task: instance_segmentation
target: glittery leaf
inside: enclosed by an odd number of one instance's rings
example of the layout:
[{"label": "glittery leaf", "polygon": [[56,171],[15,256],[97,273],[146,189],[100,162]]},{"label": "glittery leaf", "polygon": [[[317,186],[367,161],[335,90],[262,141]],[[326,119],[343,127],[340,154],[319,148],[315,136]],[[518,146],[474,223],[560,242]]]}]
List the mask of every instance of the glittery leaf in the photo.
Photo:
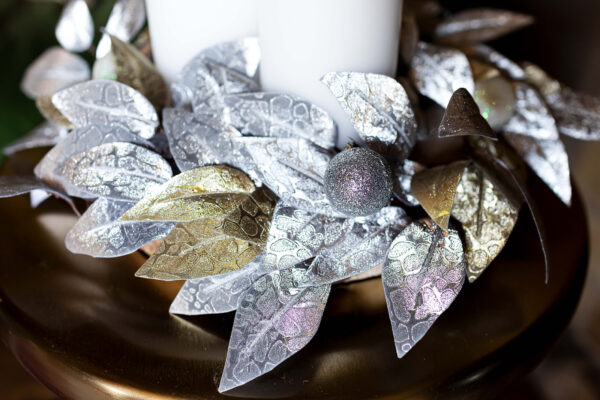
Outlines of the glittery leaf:
[{"label": "glittery leaf", "polygon": [[[65,183],[62,174],[62,169],[65,163],[74,156],[92,148],[103,144],[119,142],[128,142],[138,144],[148,148],[152,148],[151,143],[117,125],[111,126],[98,125],[84,128],[78,128],[69,133],[66,138],[49,151],[35,168],[34,172],[36,176],[52,186],[63,188]],[[72,195],[82,197],[87,197],[84,193],[74,194]],[[72,187],[69,189],[73,192],[76,188]]]},{"label": "glittery leaf", "polygon": [[72,54],[60,47],[53,47],[47,50],[30,65],[25,72],[21,85],[21,90],[29,97],[34,99],[42,95],[51,95],[60,90],[79,82],[85,81],[90,78],[90,68],[84,59],[76,55]]},{"label": "glittery leaf", "polygon": [[461,240],[456,231],[450,229],[447,235],[429,220],[413,222],[392,242],[382,274],[382,280],[398,357],[402,358],[417,342],[421,340],[440,315],[447,310],[462,288],[465,278],[465,263]]},{"label": "glittery leaf", "polygon": [[185,171],[212,164],[232,164],[233,148],[229,134],[233,137],[242,135],[234,130],[220,131],[203,121],[198,120],[193,113],[182,108],[165,108],[163,112],[163,126],[168,139],[171,152],[176,163],[181,171]]},{"label": "glittery leaf", "polygon": [[577,93],[566,87],[562,87],[559,95],[555,101],[551,103],[552,110],[557,122],[560,133],[581,140],[600,140],[600,99],[588,95]]},{"label": "glittery leaf", "polygon": [[226,235],[265,247],[269,233],[270,225],[274,210],[278,200],[277,196],[265,187],[261,187],[248,196],[245,200],[241,202],[235,210],[225,217],[221,230]]},{"label": "glittery leaf", "polygon": [[288,138],[302,138],[313,142],[320,147],[331,149],[335,147],[337,131],[334,121],[324,110],[306,101],[291,95],[275,93],[249,93],[245,94],[231,95],[223,97],[226,108],[224,114],[224,124],[233,126],[245,135]]},{"label": "glittery leaf", "polygon": [[259,175],[261,181],[277,194],[280,199],[288,204],[304,210],[329,215],[341,215],[332,208],[326,197],[323,182],[326,169],[331,156],[326,150],[322,149],[303,139],[242,137],[233,139],[234,148],[247,158]]},{"label": "glittery leaf", "polygon": [[[75,196],[82,192],[90,195],[85,197],[106,197],[117,200],[140,200],[146,191],[151,191],[167,181],[172,175],[171,167],[161,156],[140,146],[129,143],[117,142],[97,146],[76,155],[69,159],[62,167],[60,173],[66,183],[66,192]],[[73,187],[77,189],[73,192],[69,188]]]},{"label": "glittery leaf", "polygon": [[76,52],[82,52],[86,50],[91,46],[94,36],[94,26],[91,14],[87,4],[85,0],[69,0],[64,7],[55,30],[56,38],[63,48],[69,51]]},{"label": "glittery leaf", "polygon": [[527,15],[504,10],[485,8],[476,8],[459,12],[442,21],[436,28],[434,34],[437,41],[443,43],[452,44],[469,43],[492,40],[533,23],[533,18]]},{"label": "glittery leaf", "polygon": [[175,105],[191,104],[196,114],[209,118],[215,117],[223,107],[223,95],[258,91],[257,70],[260,57],[260,49],[257,38],[247,38],[241,40],[223,43],[204,50],[188,63],[171,86],[172,97]]},{"label": "glittery leaf", "polygon": [[409,218],[401,208],[395,207],[388,207],[383,209],[370,220],[354,219],[352,229],[339,241],[334,245],[319,252],[309,267],[303,285],[315,286],[321,284],[338,282],[374,268],[383,264],[388,250],[393,240],[410,222]]},{"label": "glittery leaf", "polygon": [[413,194],[411,186],[412,180],[415,174],[420,171],[426,169],[423,165],[407,159],[396,165],[393,170],[394,188],[394,194],[404,203],[410,206],[417,206],[420,204]]},{"label": "glittery leaf", "polygon": [[111,51],[111,41],[107,34],[110,34],[125,42],[129,42],[140,30],[144,25],[146,18],[145,8],[143,0],[118,0],[112,9],[105,28],[105,33],[98,44],[96,52],[96,58],[102,58]]},{"label": "glittery leaf", "polygon": [[73,124],[56,108],[52,102],[52,96],[46,95],[40,95],[36,100],[36,105],[41,114],[49,121],[50,121],[57,125],[68,128],[73,128]]},{"label": "glittery leaf", "polygon": [[26,135],[5,147],[2,152],[6,155],[10,155],[23,150],[41,147],[50,147],[55,145],[65,138],[68,132],[66,128],[58,126],[52,122],[46,121],[39,125]]},{"label": "glittery leaf", "polygon": [[240,171],[226,166],[209,166],[187,171],[175,176],[158,189],[148,193],[145,197],[123,216],[121,220],[159,220],[183,222],[212,217],[224,217],[235,210],[240,203],[246,199],[248,195],[254,191],[254,185],[247,176]]},{"label": "glittery leaf", "polygon": [[533,170],[550,188],[565,204],[570,205],[572,194],[568,156],[564,146],[560,139],[556,139],[542,140],[527,136],[505,132],[504,137],[509,143]]},{"label": "glittery leaf", "polygon": [[481,115],[479,108],[468,91],[462,88],[454,92],[447,107],[439,127],[438,137],[464,136],[470,135],[479,136],[484,136],[493,139],[497,139],[495,134],[487,122]]},{"label": "glittery leaf", "polygon": [[122,41],[113,35],[109,35],[111,42],[111,49],[109,53],[94,64],[93,73],[93,79],[115,80],[131,87],[139,92],[149,100],[158,111],[163,108],[168,99],[168,89],[166,84],[161,75],[148,58],[139,52],[136,48],[129,44]]},{"label": "glittery leaf", "polygon": [[509,133],[529,136],[535,139],[548,140],[556,140],[559,136],[555,120],[541,95],[532,87],[524,83],[518,83],[515,88],[516,101],[514,115],[505,126],[504,131]]},{"label": "glittery leaf", "polygon": [[174,227],[176,223],[164,222],[144,222],[134,221],[126,222],[118,220],[135,203],[100,198],[91,205],[66,236],[65,242],[67,249],[74,253],[89,255],[95,257],[119,257],[133,252],[145,245],[156,240],[166,236]]},{"label": "glittery leaf", "polygon": [[313,338],[319,326],[330,290],[330,285],[326,285],[297,289],[297,276],[302,274],[303,268],[273,272],[258,279],[246,293],[239,306],[235,319],[224,369],[219,388],[220,393],[244,384],[269,371],[300,350]]},{"label": "glittery leaf", "polygon": [[523,68],[508,58],[487,45],[479,43],[477,44],[461,47],[461,50],[469,57],[480,61],[492,66],[505,73],[509,77],[515,80],[521,80],[525,79],[526,75]]},{"label": "glittery leaf", "polygon": [[91,125],[105,125],[118,124],[145,138],[149,138],[153,136],[158,125],[158,117],[151,103],[139,92],[119,82],[102,80],[94,80],[75,85],[60,91],[52,96],[52,100],[57,109],[77,127],[83,127]]},{"label": "glittery leaf", "polygon": [[518,218],[518,211],[500,189],[495,186],[492,181],[487,178],[483,172],[474,166],[467,167],[457,188],[452,214],[462,225],[465,235],[465,256],[467,268],[467,275],[470,282],[474,282],[502,250],[515,225]]},{"label": "glittery leaf", "polygon": [[244,267],[236,271],[225,274],[189,280],[185,283],[170,306],[170,313],[184,315],[200,315],[226,313],[237,309],[240,302],[246,292],[254,282],[267,272],[261,265],[259,257]]},{"label": "glittery leaf", "polygon": [[151,279],[165,280],[166,281],[195,279],[228,273],[239,270],[255,259],[262,252],[262,248],[255,244],[228,236],[221,231],[222,220],[218,218],[205,218],[200,220],[178,223],[162,243],[159,248],[141,268],[136,272],[136,276]]},{"label": "glittery leaf", "polygon": [[321,80],[331,91],[350,118],[353,125],[368,146],[392,160],[400,160],[407,157],[415,144],[417,127],[415,115],[406,92],[400,83],[394,79],[383,75],[348,72],[329,72]]},{"label": "glittery leaf", "polygon": [[445,231],[448,229],[449,220],[455,197],[458,184],[468,163],[460,161],[449,165],[440,166],[419,172],[413,177],[411,186],[414,195],[425,210],[434,221]]},{"label": "glittery leaf", "polygon": [[412,81],[421,94],[430,98],[443,107],[446,107],[453,93],[460,88],[464,88],[470,93],[474,93],[474,82],[472,72],[467,57],[461,52],[455,49],[436,46],[423,42],[419,42],[417,49],[412,61],[412,67],[410,71],[410,76]]}]

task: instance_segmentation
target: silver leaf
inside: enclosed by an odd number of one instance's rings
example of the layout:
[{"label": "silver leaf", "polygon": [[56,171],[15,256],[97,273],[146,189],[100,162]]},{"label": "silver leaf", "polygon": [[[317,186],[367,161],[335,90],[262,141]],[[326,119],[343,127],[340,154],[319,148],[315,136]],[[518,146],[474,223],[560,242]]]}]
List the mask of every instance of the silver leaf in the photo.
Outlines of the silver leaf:
[{"label": "silver leaf", "polygon": [[460,292],[466,277],[466,269],[461,239],[456,231],[450,229],[447,235],[431,221],[416,221],[409,226],[392,242],[382,274],[382,280],[398,357],[403,357],[427,332],[440,315],[448,308]]},{"label": "silver leaf", "polygon": [[514,114],[504,128],[505,132],[522,135],[529,136],[536,139],[545,140],[556,140],[559,136],[555,120],[541,95],[532,87],[524,83],[517,83],[515,89],[516,102]]},{"label": "silver leaf", "polygon": [[236,314],[219,391],[223,392],[244,384],[269,371],[300,350],[313,338],[319,327],[331,286],[327,285],[298,289],[296,276],[302,274],[303,268],[273,272],[258,279],[246,293],[240,304]]},{"label": "silver leaf", "polygon": [[76,52],[81,52],[86,50],[91,46],[94,36],[94,26],[91,14],[87,4],[85,0],[69,0],[63,10],[55,30],[56,38],[62,47],[69,51]]},{"label": "silver leaf", "polygon": [[98,59],[103,57],[110,52],[111,46],[111,41],[108,34],[112,34],[124,42],[129,42],[140,30],[143,26],[146,20],[146,16],[144,0],[118,0],[115,4],[110,14],[105,28],[105,32],[98,44],[96,52],[96,58]]},{"label": "silver leaf", "polygon": [[385,260],[387,252],[394,238],[411,222],[403,209],[396,207],[386,207],[369,220],[354,219],[351,230],[345,234],[343,238],[329,248],[324,248],[315,258],[309,267],[303,285],[313,286],[321,284],[338,282],[382,265]]},{"label": "silver leaf", "polygon": [[323,181],[328,162],[331,158],[331,154],[303,139],[242,137],[233,139],[234,148],[247,158],[259,175],[259,179],[274,192],[283,201],[297,208],[327,215],[342,215],[333,209],[326,196]]},{"label": "silver leaf", "polygon": [[509,77],[515,80],[524,80],[526,76],[524,69],[516,63],[487,45],[483,44],[476,44],[470,46],[462,47],[461,50],[468,56],[490,65],[498,69],[503,72]]},{"label": "silver leaf", "polygon": [[2,175],[0,178],[0,198],[5,198],[17,196],[31,192],[35,190],[44,189],[47,187],[44,183],[33,176],[7,175]]},{"label": "silver leaf", "polygon": [[420,204],[418,200],[413,195],[411,186],[412,182],[412,177],[418,172],[424,169],[424,166],[416,162],[406,159],[396,165],[393,170],[394,180],[394,194],[404,203],[410,206],[419,206]]},{"label": "silver leaf", "polygon": [[74,253],[87,255],[95,257],[118,257],[132,253],[147,244],[158,239],[165,237],[175,225],[175,223],[165,222],[120,221],[119,218],[136,203],[111,200],[104,198],[98,198],[87,210],[68,233],[65,240],[66,248]]},{"label": "silver leaf", "polygon": [[142,94],[130,87],[115,81],[101,80],[94,80],[75,85],[60,91],[52,96],[52,101],[58,110],[77,127],[83,127],[91,125],[119,125],[147,139],[152,137],[159,124],[158,116],[152,105]]},{"label": "silver leaf", "polygon": [[21,90],[30,98],[35,99],[40,96],[45,95],[51,95],[60,90],[79,82],[85,81],[89,79],[91,74],[90,68],[85,60],[79,56],[72,54],[60,47],[52,47],[39,56],[26,70],[21,85]]},{"label": "silver leaf", "polygon": [[71,158],[62,166],[60,174],[68,185],[66,187],[67,193],[71,193],[70,188],[75,187],[77,195],[81,191],[89,195],[85,197],[106,197],[117,200],[140,200],[146,192],[158,187],[171,178],[172,172],[168,163],[158,154],[139,146],[129,143],[116,142],[101,145],[90,149]]},{"label": "silver leaf", "polygon": [[260,257],[241,269],[230,273],[190,280],[185,283],[170,306],[170,313],[184,315],[200,315],[225,313],[236,310],[247,289],[251,287],[252,283],[268,272],[261,266]]},{"label": "silver leaf", "polygon": [[218,44],[201,52],[185,66],[171,87],[171,91],[174,104],[178,106],[186,104],[191,104],[197,114],[210,118],[215,117],[223,106],[222,99],[223,95],[258,91],[257,70],[260,57],[260,49],[257,38],[247,38],[240,40]]},{"label": "silver leaf", "polygon": [[577,93],[566,87],[562,87],[555,101],[551,103],[551,107],[556,119],[560,133],[581,140],[600,140],[600,99],[588,95]]},{"label": "silver leaf", "polygon": [[224,115],[224,124],[233,126],[245,135],[287,138],[301,138],[311,141],[324,148],[331,149],[335,147],[337,132],[335,124],[327,112],[311,103],[291,95],[275,93],[250,93],[246,94],[229,95],[224,97],[225,110]]},{"label": "silver leaf", "polygon": [[572,191],[568,158],[565,148],[560,139],[553,139],[545,140],[537,139],[527,136],[505,132],[504,137],[534,171],[552,190],[565,204],[570,205],[572,196]]},{"label": "silver leaf", "polygon": [[455,49],[436,46],[423,42],[419,42],[417,49],[412,61],[412,67],[409,73],[412,81],[421,94],[432,99],[444,108],[446,107],[453,93],[460,88],[464,88],[472,94],[474,93],[474,84],[473,75],[467,57],[461,52]]},{"label": "silver leaf", "polygon": [[394,79],[383,75],[351,72],[330,72],[323,77],[322,81],[331,91],[350,118],[354,127],[361,135],[367,145],[392,160],[398,160],[406,158],[416,143],[417,125],[415,115],[406,92],[402,85]]},{"label": "silver leaf", "polygon": [[439,42],[450,44],[471,43],[492,40],[533,23],[533,18],[527,15],[504,10],[485,8],[474,8],[457,13],[441,22],[436,28],[434,34],[435,38]]},{"label": "silver leaf", "polygon": [[[111,126],[98,125],[84,128],[76,128],[63,140],[57,145],[49,151],[35,168],[34,172],[36,176],[52,186],[60,188],[65,188],[65,183],[61,171],[64,164],[75,155],[97,146],[104,144],[118,142],[128,142],[137,144],[151,149],[153,144],[117,125]],[[86,193],[77,191],[71,186],[71,192],[73,196],[80,197],[89,197]]]},{"label": "silver leaf", "polygon": [[39,125],[26,135],[5,147],[3,150],[4,154],[8,156],[23,150],[42,147],[50,147],[55,145],[65,138],[68,133],[68,129],[57,125],[48,121],[46,121]]}]

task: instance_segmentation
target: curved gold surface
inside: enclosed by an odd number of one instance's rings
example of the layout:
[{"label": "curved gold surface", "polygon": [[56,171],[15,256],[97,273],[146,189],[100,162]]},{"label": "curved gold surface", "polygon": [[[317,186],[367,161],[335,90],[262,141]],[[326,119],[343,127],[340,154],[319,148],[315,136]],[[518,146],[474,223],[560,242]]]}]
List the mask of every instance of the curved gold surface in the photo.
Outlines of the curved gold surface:
[{"label": "curved gold surface", "polygon": [[475,284],[468,284],[450,309],[437,322],[426,337],[403,360],[397,360],[380,279],[334,287],[320,330],[313,341],[302,351],[265,376],[224,396],[216,391],[225,358],[233,314],[185,318],[169,315],[168,308],[180,285],[134,278],[134,273],[144,259],[141,253],[109,261],[70,254],[63,245],[64,236],[75,220],[69,209],[57,200],[49,201],[36,210],[30,210],[27,197],[0,200],[0,335],[26,369],[54,391],[67,398],[88,399],[217,399],[229,397],[306,399],[395,398],[423,399],[436,398],[488,398],[537,363],[567,324],[575,308],[585,275],[587,258],[587,231],[579,197],[575,197],[573,208],[567,209],[536,178],[530,181],[546,224],[551,262],[550,284],[545,286],[542,256],[528,211],[524,211],[507,246],[495,262]]}]

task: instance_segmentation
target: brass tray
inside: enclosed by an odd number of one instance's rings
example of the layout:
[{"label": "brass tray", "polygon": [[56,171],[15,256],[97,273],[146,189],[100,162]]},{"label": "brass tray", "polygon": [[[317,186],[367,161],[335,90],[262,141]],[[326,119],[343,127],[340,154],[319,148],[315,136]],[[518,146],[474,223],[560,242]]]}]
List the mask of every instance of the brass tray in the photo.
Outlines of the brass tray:
[{"label": "brass tray", "polygon": [[[222,398],[355,399],[373,398],[448,399],[488,398],[497,396],[509,383],[527,373],[541,359],[566,326],[579,299],[587,267],[587,229],[580,199],[575,193],[573,206],[567,209],[537,179],[530,179],[530,188],[538,200],[545,223],[551,261],[550,283],[545,286],[542,254],[529,211],[522,211],[516,229],[502,254],[476,283],[467,285],[456,301],[433,327],[428,335],[402,360],[397,360],[380,278],[334,287],[318,334],[306,348],[268,374],[223,396],[217,390],[233,319],[232,314],[186,318],[170,315],[167,308],[181,285],[134,278],[134,272],[146,259],[139,253],[117,259],[95,259],[68,253],[62,239],[77,219],[67,206],[55,199],[32,211],[26,196],[0,201],[0,335],[21,364],[36,378],[62,397],[78,399],[218,399]],[[10,169],[5,162],[4,173]]]}]

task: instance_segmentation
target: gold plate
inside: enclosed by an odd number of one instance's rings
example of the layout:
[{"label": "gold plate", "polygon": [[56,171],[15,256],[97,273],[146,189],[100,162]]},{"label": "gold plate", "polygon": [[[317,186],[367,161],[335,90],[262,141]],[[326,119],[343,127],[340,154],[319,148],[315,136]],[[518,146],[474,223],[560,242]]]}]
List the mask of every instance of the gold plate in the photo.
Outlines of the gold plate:
[{"label": "gold plate", "polygon": [[542,357],[566,326],[578,301],[587,266],[587,229],[579,197],[575,196],[571,210],[562,205],[538,179],[529,180],[545,221],[551,264],[550,284],[545,286],[542,255],[529,212],[522,211],[517,226],[502,254],[473,285],[468,283],[458,299],[405,358],[397,360],[380,278],[334,287],[321,326],[314,340],[304,349],[270,373],[224,396],[217,392],[234,314],[185,318],[170,315],[167,310],[181,283],[165,283],[133,277],[146,258],[140,253],[116,259],[95,259],[69,253],[63,243],[64,237],[77,218],[58,200],[50,200],[35,210],[30,209],[27,196],[0,201],[0,334],[15,356],[31,374],[62,397],[81,399],[216,399],[236,397],[250,398],[323,399],[404,398],[417,399],[488,398],[501,392],[508,383],[528,372]]}]

